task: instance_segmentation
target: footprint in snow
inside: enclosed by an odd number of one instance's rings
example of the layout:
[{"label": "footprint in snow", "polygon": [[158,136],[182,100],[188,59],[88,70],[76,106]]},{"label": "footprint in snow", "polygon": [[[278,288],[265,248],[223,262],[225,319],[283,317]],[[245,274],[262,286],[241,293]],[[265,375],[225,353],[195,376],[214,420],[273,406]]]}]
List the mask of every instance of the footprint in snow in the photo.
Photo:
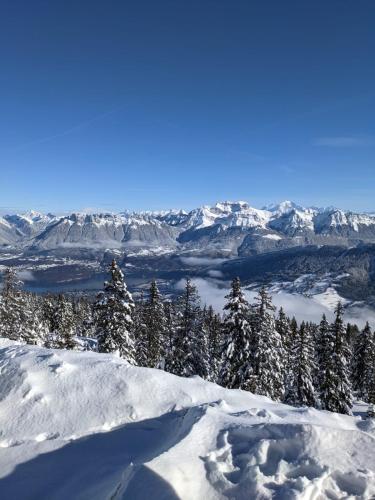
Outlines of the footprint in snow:
[{"label": "footprint in snow", "polygon": [[[217,448],[204,458],[208,479],[214,488],[225,498],[292,498],[288,492],[295,491],[302,498],[310,498],[309,494],[314,488],[322,492],[321,498],[365,498],[366,486],[369,477],[365,471],[350,472],[345,474],[340,471],[330,470],[327,466],[320,463],[313,456],[309,456],[309,441],[312,430],[308,431],[303,425],[287,424],[283,425],[271,423],[266,423],[246,427],[244,426],[230,428],[220,433],[217,439]],[[334,492],[340,492],[338,497]]]},{"label": "footprint in snow", "polygon": [[42,433],[36,436],[34,440],[37,442],[42,442],[48,440],[53,440],[58,438],[59,437],[59,433],[50,433],[44,432],[46,433]]},{"label": "footprint in snow", "polygon": [[74,367],[70,364],[65,362],[56,362],[58,363],[48,365],[49,368],[52,373],[59,374],[67,373],[73,371]]},{"label": "footprint in snow", "polygon": [[55,357],[56,359],[60,359],[53,353],[49,353],[49,354],[38,355],[36,358],[38,362],[39,363],[41,363],[50,360]]},{"label": "footprint in snow", "polygon": [[0,448],[9,448],[18,446],[23,444],[23,441],[19,440],[9,439],[10,440],[5,439],[5,440],[0,441]]}]

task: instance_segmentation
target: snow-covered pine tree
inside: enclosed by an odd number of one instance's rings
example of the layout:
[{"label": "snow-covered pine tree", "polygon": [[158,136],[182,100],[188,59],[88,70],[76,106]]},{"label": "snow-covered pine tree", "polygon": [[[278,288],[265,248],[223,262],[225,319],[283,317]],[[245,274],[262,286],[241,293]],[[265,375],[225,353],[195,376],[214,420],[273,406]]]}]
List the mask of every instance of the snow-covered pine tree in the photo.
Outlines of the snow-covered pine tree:
[{"label": "snow-covered pine tree", "polygon": [[95,326],[98,343],[98,351],[106,353],[116,352],[130,363],[135,363],[135,345],[133,331],[133,321],[132,316],[134,308],[134,303],[131,295],[126,286],[123,273],[117,264],[115,260],[113,260],[109,271],[111,275],[111,280],[104,283],[104,291],[98,294],[95,306]]},{"label": "snow-covered pine tree", "polygon": [[280,336],[284,350],[285,357],[283,365],[284,365],[284,384],[287,388],[290,384],[290,378],[293,370],[292,361],[292,355],[293,339],[290,321],[286,314],[281,306],[275,323],[276,329]]},{"label": "snow-covered pine tree", "polygon": [[350,414],[352,405],[352,395],[348,362],[349,358],[349,353],[345,328],[343,322],[343,305],[339,302],[335,311],[335,321],[330,326],[326,341],[327,347],[325,359],[321,366],[322,374],[322,383],[320,389],[320,396],[322,408],[327,410],[345,414]]},{"label": "snow-covered pine tree", "polygon": [[25,320],[28,315],[26,304],[25,294],[21,290],[23,283],[18,278],[16,270],[8,266],[3,273],[3,287],[1,292],[0,309],[0,337],[6,337],[12,340],[20,340],[25,326]]},{"label": "snow-covered pine tree", "polygon": [[275,321],[275,325],[276,329],[280,336],[284,347],[287,352],[290,348],[291,342],[291,329],[290,322],[284,311],[282,307],[278,310],[278,315]]},{"label": "snow-covered pine tree", "polygon": [[76,335],[82,337],[91,337],[93,334],[93,309],[91,301],[85,296],[81,296],[73,302],[74,323],[74,327]]},{"label": "snow-covered pine tree", "polygon": [[43,346],[48,332],[48,331],[43,320],[42,309],[42,299],[39,297],[30,293],[23,293],[22,320],[23,327],[20,335],[20,339],[29,344]]},{"label": "snow-covered pine tree", "polygon": [[351,352],[354,352],[356,342],[358,337],[360,333],[358,326],[355,324],[347,323],[346,330],[347,343],[349,348]]},{"label": "snow-covered pine tree", "polygon": [[177,319],[178,313],[175,302],[169,300],[165,300],[163,306],[164,304],[164,312],[166,320],[166,334],[164,338],[163,347],[164,355],[165,359],[164,366],[164,370],[173,374],[175,365],[174,360],[175,356],[174,353],[175,347],[178,343],[178,329],[177,327],[178,323]]},{"label": "snow-covered pine tree", "polygon": [[252,336],[249,322],[250,310],[249,305],[244,296],[239,278],[235,278],[232,282],[230,293],[226,296],[227,302],[224,308],[223,333],[222,364],[219,375],[219,383],[225,387],[230,388],[240,388],[252,391],[254,379],[251,354],[251,344]]},{"label": "snow-covered pine tree", "polygon": [[316,367],[314,379],[314,386],[318,388],[318,394],[320,394],[320,388],[324,381],[325,375],[325,367],[329,366],[331,355],[332,357],[332,348],[331,344],[332,340],[332,336],[330,330],[330,326],[328,322],[325,314],[323,314],[321,321],[320,321],[315,339],[315,357]]},{"label": "snow-covered pine tree", "polygon": [[350,414],[352,406],[352,389],[350,379],[350,368],[349,370],[350,352],[348,346],[346,333],[343,321],[343,307],[341,302],[339,302],[336,308],[335,314],[336,314],[335,320],[332,326],[335,339],[335,365],[338,383],[338,393],[339,397],[338,402],[338,408],[337,410],[339,413]]},{"label": "snow-covered pine tree", "polygon": [[298,329],[299,328],[297,320],[296,319],[294,315],[290,321],[291,339],[291,343],[293,340],[293,338],[297,335]]},{"label": "snow-covered pine tree", "polygon": [[220,315],[215,312],[212,306],[204,309],[203,314],[203,325],[208,341],[209,367],[210,374],[209,376],[209,380],[216,382],[218,378],[220,368],[222,352],[222,324]]},{"label": "snow-covered pine tree", "polygon": [[[48,333],[48,335],[56,329],[56,325],[54,323],[54,314],[56,297],[51,294],[47,294],[43,296],[41,308],[42,321],[44,323]],[[47,338],[46,342],[45,347],[50,347],[46,344],[48,344],[49,340]]]},{"label": "snow-covered pine tree", "polygon": [[147,367],[148,365],[148,339],[146,323],[146,303],[145,303],[143,290],[142,289],[139,299],[135,301],[132,316],[133,321],[132,330],[134,335],[135,349],[135,358],[136,364],[140,366]]},{"label": "snow-covered pine tree", "polygon": [[[368,381],[367,384],[368,395],[367,399],[369,404],[367,415],[370,418],[375,418],[375,348],[373,352],[372,364],[371,364],[366,377]],[[373,332],[373,341],[375,345],[375,332]]]},{"label": "snow-covered pine tree", "polygon": [[290,377],[288,381],[290,385],[288,386],[285,399],[287,403],[298,406],[316,406],[316,399],[313,381],[315,365],[314,364],[314,345],[310,327],[304,322],[302,322],[296,336],[293,340],[293,344],[291,350],[291,366],[293,367],[290,373]]},{"label": "snow-covered pine tree", "polygon": [[178,312],[176,316],[177,322],[173,343],[172,355],[168,363],[168,368],[172,373],[183,376],[199,375],[205,378],[208,376],[207,370],[208,362],[207,342],[202,327],[202,311],[200,305],[200,299],[196,288],[189,278],[186,281],[184,293],[180,298],[177,305]]},{"label": "snow-covered pine tree", "polygon": [[356,338],[354,349],[354,355],[352,361],[352,375],[353,389],[357,392],[358,397],[367,401],[370,393],[373,378],[375,374],[375,337],[368,322],[367,322],[364,329],[362,331]]},{"label": "snow-covered pine tree", "polygon": [[262,288],[256,298],[256,303],[253,307],[253,311],[251,323],[252,337],[252,360],[256,393],[268,396],[273,399],[278,400],[283,398],[285,390],[284,382],[285,376],[285,363],[286,353],[279,333],[277,332],[274,314],[275,307],[273,306],[271,298],[264,287]]},{"label": "snow-covered pine tree", "polygon": [[67,297],[60,293],[55,303],[54,318],[55,329],[53,333],[55,347],[63,349],[73,349],[76,347],[76,343],[74,339],[74,320],[73,307],[71,301],[69,301]]},{"label": "snow-covered pine tree", "polygon": [[212,372],[212,368],[210,362],[209,341],[208,336],[208,332],[204,325],[202,312],[203,311],[199,310],[196,333],[192,339],[191,350],[192,348],[192,355],[193,373],[207,380],[211,380]]},{"label": "snow-covered pine tree", "polygon": [[149,297],[145,307],[145,322],[147,342],[147,366],[152,367],[160,367],[164,366],[164,351],[163,353],[164,338],[166,334],[166,318],[163,303],[156,281],[154,279],[150,286]]},{"label": "snow-covered pine tree", "polygon": [[375,365],[374,363],[372,373],[369,384],[368,389],[368,400],[369,406],[367,412],[367,416],[370,418],[375,418]]}]

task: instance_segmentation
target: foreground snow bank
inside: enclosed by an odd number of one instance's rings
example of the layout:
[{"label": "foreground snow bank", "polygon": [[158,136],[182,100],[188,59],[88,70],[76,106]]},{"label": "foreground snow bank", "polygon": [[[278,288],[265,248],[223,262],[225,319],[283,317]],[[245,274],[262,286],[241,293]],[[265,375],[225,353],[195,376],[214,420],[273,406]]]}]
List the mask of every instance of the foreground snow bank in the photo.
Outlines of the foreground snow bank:
[{"label": "foreground snow bank", "polygon": [[9,499],[156,499],[266,499],[371,498],[375,493],[375,427],[372,421],[304,408],[296,409],[241,391],[227,390],[198,378],[184,379],[156,370],[133,367],[115,356],[92,353],[42,349],[0,340],[0,499]]}]

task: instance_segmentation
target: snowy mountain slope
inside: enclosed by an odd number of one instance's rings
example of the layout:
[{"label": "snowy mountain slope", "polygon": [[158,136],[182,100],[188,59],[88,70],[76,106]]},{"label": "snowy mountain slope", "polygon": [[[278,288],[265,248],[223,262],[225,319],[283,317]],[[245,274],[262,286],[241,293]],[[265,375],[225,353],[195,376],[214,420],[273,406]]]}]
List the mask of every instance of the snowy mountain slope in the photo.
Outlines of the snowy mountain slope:
[{"label": "snowy mountain slope", "polygon": [[21,236],[20,234],[15,227],[10,224],[5,218],[1,217],[0,218],[0,246],[12,245],[16,244],[17,241],[20,240]]},{"label": "snowy mountain slope", "polygon": [[375,492],[374,422],[306,408],[292,408],[246,392],[224,389],[195,377],[184,379],[156,370],[134,367],[111,355],[43,349],[0,340],[1,383],[0,388],[0,498],[5,499],[133,499],[209,499],[332,498],[372,498]]},{"label": "snowy mountain slope", "polygon": [[232,227],[259,227],[263,226],[269,221],[270,217],[269,212],[250,207],[248,203],[244,201],[232,202],[228,202],[216,203],[213,207],[205,206],[191,211],[188,215],[186,224],[188,228],[201,229],[205,227],[213,226],[219,224],[225,228]]},{"label": "snowy mountain slope", "polygon": [[298,205],[293,202],[289,200],[283,200],[285,201],[278,203],[280,204],[271,204],[263,208],[263,210],[266,210],[271,212],[275,215],[282,215],[290,212],[294,210],[299,210],[301,211],[305,209],[302,206]]},{"label": "snowy mountain slope", "polygon": [[44,214],[32,210],[25,213],[20,214],[8,215],[5,216],[6,221],[13,227],[17,229],[21,236],[27,238],[36,236],[46,229],[50,223],[58,220],[58,218],[51,214],[44,215]]},{"label": "snowy mountain slope", "polygon": [[33,245],[36,249],[48,249],[62,247],[82,247],[115,248],[123,246],[132,248],[141,247],[153,247],[162,245],[167,248],[173,248],[176,244],[176,229],[148,215],[121,213],[123,214],[74,214],[60,219],[35,238]]},{"label": "snowy mountain slope", "polygon": [[[311,288],[318,285],[321,280],[325,281],[328,275],[330,276],[327,281],[336,289],[340,296],[352,302],[363,301],[372,308],[375,303],[375,245],[361,245],[349,249],[337,246],[310,246],[291,248],[274,252],[263,253],[251,256],[246,255],[242,258],[228,260],[217,267],[222,273],[223,279],[229,280],[238,275],[244,284],[258,283],[267,284],[278,282],[284,284],[282,288],[290,292],[303,295],[312,293]],[[311,284],[305,287],[303,281],[298,287],[298,280],[305,276],[310,276]],[[288,282],[291,286],[289,289]]]}]

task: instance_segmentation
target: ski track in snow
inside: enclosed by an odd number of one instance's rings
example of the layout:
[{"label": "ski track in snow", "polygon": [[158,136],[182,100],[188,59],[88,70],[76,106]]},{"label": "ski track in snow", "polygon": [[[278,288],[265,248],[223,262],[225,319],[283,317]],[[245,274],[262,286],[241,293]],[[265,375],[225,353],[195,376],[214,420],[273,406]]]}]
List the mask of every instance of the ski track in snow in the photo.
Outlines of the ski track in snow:
[{"label": "ski track in snow", "polygon": [[124,499],[139,500],[149,498],[158,500],[225,499],[375,499],[375,422],[307,408],[293,408],[243,391],[227,390],[196,377],[185,379],[157,370],[133,367],[115,356],[48,349],[22,345],[0,339],[0,496],[1,500]]}]

